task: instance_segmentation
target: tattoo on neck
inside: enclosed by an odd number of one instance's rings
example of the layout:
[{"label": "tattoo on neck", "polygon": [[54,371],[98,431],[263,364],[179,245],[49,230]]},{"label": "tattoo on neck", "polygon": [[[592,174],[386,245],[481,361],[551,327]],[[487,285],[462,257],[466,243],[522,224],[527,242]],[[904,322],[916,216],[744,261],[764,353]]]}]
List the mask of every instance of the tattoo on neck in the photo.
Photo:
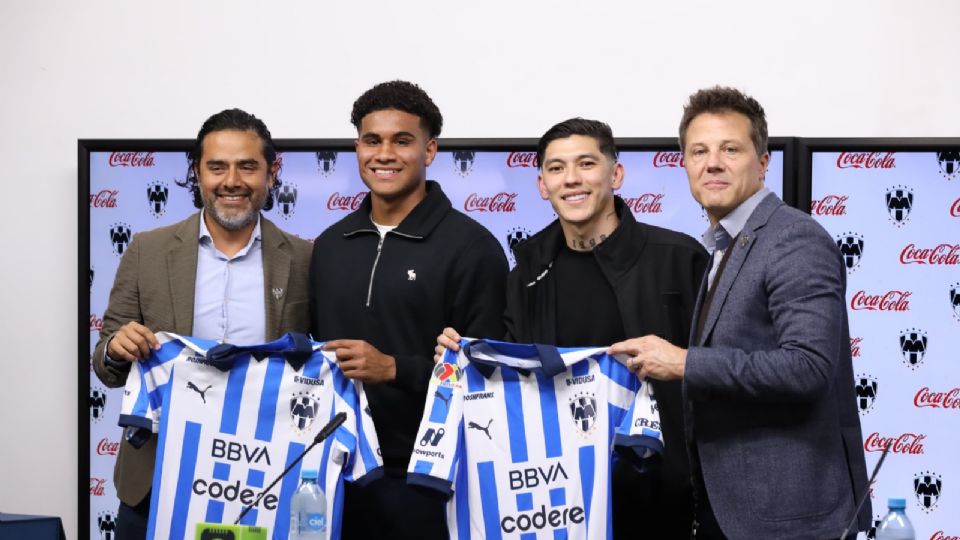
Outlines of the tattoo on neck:
[{"label": "tattoo on neck", "polygon": [[570,247],[575,250],[586,251],[593,249],[607,239],[607,235],[603,234],[598,235],[600,236],[587,239],[574,239],[570,241]]}]

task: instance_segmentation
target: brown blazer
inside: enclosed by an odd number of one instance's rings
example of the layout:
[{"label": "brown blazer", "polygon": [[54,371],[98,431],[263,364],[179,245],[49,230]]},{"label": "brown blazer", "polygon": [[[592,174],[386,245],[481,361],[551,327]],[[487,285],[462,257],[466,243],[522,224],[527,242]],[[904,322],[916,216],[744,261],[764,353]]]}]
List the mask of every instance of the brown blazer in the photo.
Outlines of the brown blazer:
[{"label": "brown blazer", "polygon": [[[103,362],[106,344],[119,327],[130,321],[137,321],[153,331],[170,331],[187,336],[192,335],[195,281],[196,277],[200,212],[178,223],[137,234],[119,263],[99,339],[93,355],[94,370],[102,382],[109,387],[123,387],[129,370],[119,370]],[[261,244],[264,270],[265,334],[267,341],[272,341],[289,331],[305,333],[309,332],[308,271],[312,248],[310,243],[282,230],[261,215]],[[125,441],[121,442],[114,473],[114,481],[119,499],[130,506],[139,505],[151,488],[156,449],[156,437],[152,437],[142,448],[137,449]]]}]

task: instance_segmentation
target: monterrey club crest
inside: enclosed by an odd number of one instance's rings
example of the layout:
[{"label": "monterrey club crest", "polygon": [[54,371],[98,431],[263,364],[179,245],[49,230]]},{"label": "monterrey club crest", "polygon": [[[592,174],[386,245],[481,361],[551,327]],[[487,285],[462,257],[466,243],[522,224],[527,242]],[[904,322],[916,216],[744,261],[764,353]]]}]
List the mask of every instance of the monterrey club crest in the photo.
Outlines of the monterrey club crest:
[{"label": "monterrey club crest", "polygon": [[911,328],[902,332],[899,338],[900,348],[905,364],[912,369],[917,369],[923,361],[926,350],[927,350],[928,340],[927,334],[923,331],[915,328]]},{"label": "monterrey club crest", "polygon": [[322,176],[327,177],[334,173],[337,159],[337,151],[318,151],[316,155],[318,170]]},{"label": "monterrey club crest", "polygon": [[90,388],[89,402],[88,400],[91,419],[92,422],[99,422],[103,418],[107,397],[106,390],[98,386]]},{"label": "monterrey club crest", "polygon": [[452,152],[452,156],[457,174],[463,177],[468,176],[474,163],[475,157],[475,151],[458,150]]},{"label": "monterrey club crest", "polygon": [[905,186],[894,186],[887,190],[885,197],[886,205],[890,218],[897,227],[904,225],[907,221],[911,211],[914,199],[913,191]]},{"label": "monterrey club crest", "polygon": [[518,227],[510,228],[507,232],[506,239],[506,243],[511,264],[512,265],[516,264],[515,253],[515,248],[528,239],[531,235],[530,231],[523,227]]},{"label": "monterrey club crest", "polygon": [[455,364],[441,363],[436,365],[433,371],[433,379],[437,381],[440,386],[449,387],[457,387],[462,377],[462,370]]},{"label": "monterrey club crest", "polygon": [[593,394],[584,393],[576,395],[570,399],[569,407],[573,422],[583,435],[591,432],[595,425],[597,416],[597,400]]},{"label": "monterrey club crest", "polygon": [[850,274],[858,267],[864,252],[864,240],[862,236],[856,233],[850,232],[839,234],[835,239],[836,243],[842,255],[845,266]]},{"label": "monterrey club crest", "polygon": [[296,432],[301,433],[308,431],[317,416],[319,408],[319,401],[311,394],[305,392],[301,392],[293,395],[290,399],[290,412],[293,425]]},{"label": "monterrey club crest", "polygon": [[949,292],[949,296],[954,316],[954,318],[960,321],[960,281],[950,286]]},{"label": "monterrey club crest", "polygon": [[161,217],[165,212],[169,194],[169,189],[166,183],[161,181],[157,181],[147,185],[147,198],[149,210],[152,215],[157,218]]},{"label": "monterrey club crest", "polygon": [[914,475],[914,490],[918,504],[924,512],[930,513],[934,510],[937,504],[941,493],[942,485],[942,480],[940,475],[929,471],[925,471]]},{"label": "monterrey club crest", "polygon": [[125,223],[115,223],[109,230],[109,237],[112,245],[113,251],[117,256],[122,256],[132,239],[132,231],[129,225]]},{"label": "monterrey club crest", "polygon": [[866,414],[871,410],[878,394],[878,382],[873,376],[865,374],[858,374],[855,386],[855,395],[857,400],[857,404],[860,414]]},{"label": "monterrey club crest", "polygon": [[116,540],[116,513],[108,511],[98,513],[97,521],[97,525],[100,535],[101,540]]},{"label": "monterrey club crest", "polygon": [[298,194],[296,185],[286,181],[276,193],[276,207],[277,211],[284,219],[288,219],[293,216],[297,200]]},{"label": "monterrey club crest", "polygon": [[941,174],[948,180],[954,180],[960,172],[960,150],[947,151],[937,152],[936,156]]}]

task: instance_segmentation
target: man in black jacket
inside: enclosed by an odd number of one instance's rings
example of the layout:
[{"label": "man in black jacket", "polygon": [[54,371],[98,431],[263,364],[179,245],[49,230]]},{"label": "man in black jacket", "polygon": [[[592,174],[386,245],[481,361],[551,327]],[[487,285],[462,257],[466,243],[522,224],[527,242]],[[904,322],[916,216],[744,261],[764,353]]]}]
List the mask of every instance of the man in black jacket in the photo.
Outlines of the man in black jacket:
[{"label": "man in black jacket", "polygon": [[[538,143],[538,187],[542,197],[550,202],[559,218],[515,249],[516,266],[508,277],[505,318],[506,340],[569,346],[598,346],[614,344],[629,337],[654,334],[679,345],[687,342],[698,286],[708,260],[706,250],[688,235],[636,222],[630,210],[613,192],[623,184],[624,166],[618,162],[611,129],[603,122],[574,118],[551,127]],[[680,384],[652,381],[659,402],[665,448],[660,467],[654,472],[640,475],[626,460],[619,460],[612,470],[614,538],[689,538],[693,516],[690,477],[684,437]],[[437,354],[448,347],[456,351],[460,333],[449,328],[438,339]]]},{"label": "man in black jacket", "polygon": [[502,336],[502,315],[507,262],[500,244],[484,227],[455,210],[437,183],[426,180],[426,169],[435,157],[443,117],[426,92],[409,82],[393,81],[372,87],[355,102],[351,119],[358,132],[356,147],[360,175],[369,192],[359,209],[327,229],[315,241],[310,271],[310,296],[313,338],[326,342],[325,349],[334,351],[346,376],[364,382],[385,465],[385,476],[365,487],[346,485],[343,538],[447,538],[443,502],[407,486],[405,476],[421,417],[433,364],[430,357],[435,337],[445,326],[457,326],[473,335]]}]

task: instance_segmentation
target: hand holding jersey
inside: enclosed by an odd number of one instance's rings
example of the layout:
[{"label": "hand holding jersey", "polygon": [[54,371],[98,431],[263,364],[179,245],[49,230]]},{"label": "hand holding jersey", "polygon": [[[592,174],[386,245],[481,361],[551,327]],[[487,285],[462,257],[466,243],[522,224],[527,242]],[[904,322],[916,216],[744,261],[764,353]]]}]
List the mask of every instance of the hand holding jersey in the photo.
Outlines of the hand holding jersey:
[{"label": "hand holding jersey", "polygon": [[676,346],[659,337],[651,335],[629,339],[612,345],[607,352],[612,355],[625,354],[630,356],[627,366],[643,380],[650,378],[667,381],[674,380],[682,380],[685,366],[686,350]]},{"label": "hand holding jersey", "polygon": [[357,380],[367,383],[381,383],[396,380],[396,361],[394,357],[383,353],[374,346],[363,340],[340,339],[327,342],[322,349],[328,351],[334,351],[341,369],[348,378]]},{"label": "hand holding jersey", "polygon": [[145,359],[154,351],[159,350],[160,345],[155,335],[150,329],[136,321],[130,321],[119,328],[109,341],[107,347],[107,355],[113,360],[123,360],[131,362]]}]

